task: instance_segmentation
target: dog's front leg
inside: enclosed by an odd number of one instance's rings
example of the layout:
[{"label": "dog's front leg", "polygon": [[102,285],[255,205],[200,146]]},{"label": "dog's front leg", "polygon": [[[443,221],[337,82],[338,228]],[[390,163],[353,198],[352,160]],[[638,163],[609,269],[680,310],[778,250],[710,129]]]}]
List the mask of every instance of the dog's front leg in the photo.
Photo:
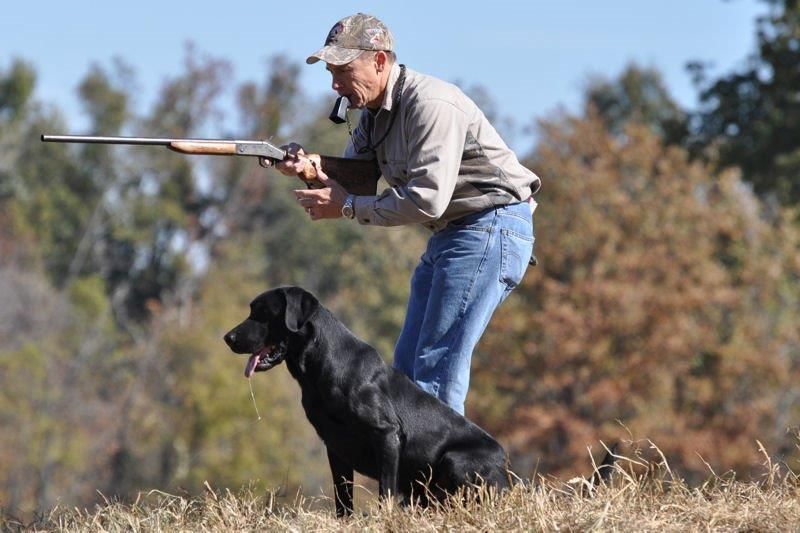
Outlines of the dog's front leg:
[{"label": "dog's front leg", "polygon": [[398,428],[393,427],[387,430],[386,429],[376,432],[375,438],[380,459],[379,495],[383,498],[398,498],[398,474],[401,448],[400,439],[400,433]]},{"label": "dog's front leg", "polygon": [[352,466],[344,461],[332,452],[330,448],[326,448],[330,467],[334,483],[334,493],[336,513],[337,517],[342,517],[351,515],[353,511],[353,487],[354,471]]}]

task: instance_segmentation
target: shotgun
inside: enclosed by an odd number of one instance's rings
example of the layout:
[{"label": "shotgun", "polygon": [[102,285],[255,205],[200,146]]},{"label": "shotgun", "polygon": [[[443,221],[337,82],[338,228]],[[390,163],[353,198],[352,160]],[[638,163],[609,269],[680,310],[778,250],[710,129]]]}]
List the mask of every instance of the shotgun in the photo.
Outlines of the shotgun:
[{"label": "shotgun", "polygon": [[[185,139],[139,137],[61,135],[49,135],[41,134],[41,142],[106,144],[131,145],[156,145],[165,146],[175,152],[194,155],[229,155],[258,157],[260,165],[265,166],[261,157],[276,163],[287,158],[287,151],[266,141],[247,140]],[[307,163],[297,176],[311,188],[324,188],[317,178],[317,169],[322,169],[326,174],[344,187],[349,193],[357,195],[375,195],[377,190],[377,182],[380,176],[380,171],[376,160],[368,160],[352,159],[314,154],[305,154],[300,156]]]}]

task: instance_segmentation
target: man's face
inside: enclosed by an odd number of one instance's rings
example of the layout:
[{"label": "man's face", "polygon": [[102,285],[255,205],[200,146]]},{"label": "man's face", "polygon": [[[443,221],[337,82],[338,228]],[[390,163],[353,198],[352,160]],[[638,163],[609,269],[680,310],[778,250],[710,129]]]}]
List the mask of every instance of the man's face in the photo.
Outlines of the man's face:
[{"label": "man's face", "polygon": [[375,58],[375,53],[365,52],[353,61],[344,65],[334,65],[328,64],[326,68],[332,74],[332,88],[341,96],[345,96],[349,99],[351,107],[360,108],[367,107],[375,109],[379,108],[382,103],[385,83],[382,79]]}]

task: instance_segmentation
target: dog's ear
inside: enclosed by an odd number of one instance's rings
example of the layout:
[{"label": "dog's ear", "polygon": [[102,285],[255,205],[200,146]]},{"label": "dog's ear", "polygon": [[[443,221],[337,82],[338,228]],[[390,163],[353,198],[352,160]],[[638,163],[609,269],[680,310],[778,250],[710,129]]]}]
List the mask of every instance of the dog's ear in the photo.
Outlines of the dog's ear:
[{"label": "dog's ear", "polygon": [[285,314],[285,323],[286,327],[289,331],[294,333],[300,330],[308,320],[317,310],[319,306],[318,300],[310,293],[299,287],[287,287],[283,289],[286,303]]}]

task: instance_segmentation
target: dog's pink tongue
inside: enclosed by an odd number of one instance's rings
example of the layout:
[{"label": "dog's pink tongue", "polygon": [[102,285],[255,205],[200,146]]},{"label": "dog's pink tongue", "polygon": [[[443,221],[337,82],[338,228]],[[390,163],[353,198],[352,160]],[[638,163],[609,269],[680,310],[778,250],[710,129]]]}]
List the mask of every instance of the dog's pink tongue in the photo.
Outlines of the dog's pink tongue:
[{"label": "dog's pink tongue", "polygon": [[257,365],[260,359],[260,353],[251,355],[246,365],[245,372],[245,377],[250,378],[254,372]]}]

